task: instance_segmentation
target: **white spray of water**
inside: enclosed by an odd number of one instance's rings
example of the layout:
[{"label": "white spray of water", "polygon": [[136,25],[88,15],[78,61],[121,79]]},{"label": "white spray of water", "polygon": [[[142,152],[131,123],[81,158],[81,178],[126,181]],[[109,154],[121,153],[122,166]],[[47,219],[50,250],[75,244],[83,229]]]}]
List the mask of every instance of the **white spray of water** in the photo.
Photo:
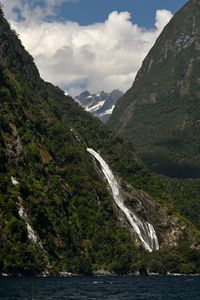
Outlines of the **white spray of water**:
[{"label": "white spray of water", "polygon": [[146,222],[142,222],[137,216],[124,205],[124,200],[122,195],[120,192],[120,187],[111,170],[107,164],[99,154],[94,150],[90,148],[87,148],[87,150],[90,154],[96,158],[96,159],[100,164],[103,172],[112,190],[113,197],[117,205],[122,211],[125,215],[129,222],[133,230],[138,236],[145,249],[150,252],[154,251],[155,250],[159,250],[159,245],[156,233],[153,227],[150,223]]},{"label": "white spray of water", "polygon": [[12,175],[11,178],[12,183],[14,186],[19,185],[19,183]]},{"label": "white spray of water", "polygon": [[28,217],[21,203],[21,201],[22,201],[20,197],[19,198],[19,202],[17,203],[19,216],[25,221],[28,235],[29,240],[33,241],[35,243],[40,246],[40,248],[44,249],[43,248],[42,244],[39,238],[34,230],[30,224],[29,225]]},{"label": "white spray of water", "polygon": [[[16,204],[18,209],[18,213],[21,219],[25,221],[26,226],[28,239],[33,242],[38,246],[40,247],[43,252],[44,256],[44,259],[47,264],[50,265],[49,259],[48,258],[48,254],[46,250],[44,248],[41,240],[37,233],[30,224],[28,215],[27,214],[25,211],[23,206],[22,203],[23,202],[21,197],[19,195],[18,197],[18,201]],[[11,177],[12,184],[15,186],[21,185],[20,184],[20,182],[16,179],[13,177]],[[49,273],[48,269],[47,271],[46,269],[43,274],[44,277],[46,277]],[[7,274],[3,274],[6,276],[7,276]]]},{"label": "white spray of water", "polygon": [[81,141],[79,137],[75,132],[73,128],[70,128],[70,130],[74,135],[75,137],[78,141],[79,143]]},{"label": "white spray of water", "polygon": [[[22,200],[19,196],[18,198],[19,202],[17,203],[18,211],[20,218],[24,220],[26,224],[27,231],[29,240],[30,240],[37,244],[38,245],[43,249],[42,243],[41,242],[39,238],[34,230],[30,224],[29,225],[28,217],[22,205]],[[20,184],[18,180],[15,178],[11,176],[11,180],[13,185],[16,186]]]}]

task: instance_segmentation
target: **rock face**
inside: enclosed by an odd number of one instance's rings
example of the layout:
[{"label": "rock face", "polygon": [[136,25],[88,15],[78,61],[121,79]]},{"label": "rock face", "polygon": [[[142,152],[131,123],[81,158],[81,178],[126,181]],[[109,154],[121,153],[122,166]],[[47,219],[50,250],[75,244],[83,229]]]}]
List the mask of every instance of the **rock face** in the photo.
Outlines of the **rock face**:
[{"label": "rock face", "polygon": [[106,93],[103,91],[96,94],[90,94],[87,90],[83,92],[80,95],[75,97],[75,100],[87,111],[91,113],[96,117],[100,119],[103,123],[106,123],[110,117],[117,101],[123,94],[122,92],[118,90],[114,90],[110,93]]},{"label": "rock face", "polygon": [[[132,211],[142,219],[148,222],[152,222],[152,224],[156,230],[161,250],[168,248],[176,248],[179,244],[184,236],[189,238],[189,242],[191,246],[195,244],[195,235],[193,231],[185,224],[185,222],[178,217],[173,214],[171,208],[163,207],[154,201],[153,198],[143,191],[137,190],[131,186],[121,182],[123,188],[122,192],[124,195],[125,200],[126,198],[125,205]],[[141,244],[139,240],[135,234],[135,238],[139,244]],[[130,230],[130,224],[126,223],[126,225]],[[120,222],[124,223],[125,221],[123,217]],[[118,214],[122,217],[122,215],[118,209]],[[199,248],[200,244],[199,244],[194,247]]]},{"label": "rock face", "polygon": [[110,120],[109,125],[124,136],[128,137],[134,142],[136,149],[143,161],[154,170],[160,173],[173,177],[188,178],[200,176],[200,156],[199,152],[200,142],[199,138],[200,128],[200,95],[199,91],[200,79],[200,0],[191,0],[177,13],[163,31],[144,61],[142,66],[137,75],[132,87],[126,93],[118,102]]},{"label": "rock face", "polygon": [[4,141],[5,147],[6,150],[5,150],[9,165],[16,165],[22,153],[22,147],[20,138],[18,134],[17,129],[14,124],[10,123],[8,129],[11,129],[6,132],[2,132],[2,136]]}]

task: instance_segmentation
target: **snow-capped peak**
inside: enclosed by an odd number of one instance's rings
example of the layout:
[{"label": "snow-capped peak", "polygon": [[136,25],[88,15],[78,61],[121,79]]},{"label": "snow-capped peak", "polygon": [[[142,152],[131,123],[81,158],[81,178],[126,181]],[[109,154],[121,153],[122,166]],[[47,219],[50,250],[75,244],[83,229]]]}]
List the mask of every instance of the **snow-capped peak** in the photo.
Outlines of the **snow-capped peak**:
[{"label": "snow-capped peak", "polygon": [[100,92],[100,91],[96,94],[91,94],[89,91],[85,90],[80,95],[75,97],[75,101],[76,101],[87,111],[91,113],[98,118],[103,122],[106,123],[111,115],[117,101],[123,94],[121,91],[117,90],[112,91],[111,93],[107,93],[103,91]]}]

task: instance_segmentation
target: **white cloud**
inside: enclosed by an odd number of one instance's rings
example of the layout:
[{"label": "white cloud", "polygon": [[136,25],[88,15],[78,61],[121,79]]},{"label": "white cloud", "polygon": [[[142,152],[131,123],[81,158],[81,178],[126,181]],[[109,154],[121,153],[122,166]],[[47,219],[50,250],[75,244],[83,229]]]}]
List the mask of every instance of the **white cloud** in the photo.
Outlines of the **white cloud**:
[{"label": "white cloud", "polygon": [[10,21],[10,19],[19,20],[19,17],[28,22],[28,23],[37,21],[48,17],[55,16],[56,14],[56,8],[62,4],[66,2],[76,2],[79,0],[44,0],[40,1],[36,0],[1,0],[2,5],[3,3],[4,11],[6,16]]},{"label": "white cloud", "polygon": [[167,10],[163,9],[164,10],[157,10],[156,15],[156,21],[155,25],[157,29],[161,32],[162,30],[165,26],[170,20],[173,16],[171,12]]},{"label": "white cloud", "polygon": [[[148,29],[140,28],[137,24],[133,24],[129,12],[121,12],[113,11],[104,22],[81,27],[78,23],[72,22],[60,22],[56,21],[48,22],[41,18],[41,9],[37,8],[36,19],[29,19],[30,8],[26,6],[25,1],[21,0],[15,1],[9,0],[16,5],[24,9],[23,14],[25,20],[19,22],[11,21],[12,26],[20,35],[20,37],[27,50],[32,54],[43,78],[75,94],[84,88],[86,88],[92,91],[103,90],[110,91],[116,87],[124,91],[131,86],[135,76],[143,60],[163,28],[168,22],[172,16],[171,12],[164,10],[158,10],[155,19],[155,29]],[[53,13],[53,8],[67,0],[46,0],[46,15]],[[11,19],[11,12],[12,7],[4,3],[6,12]]]}]

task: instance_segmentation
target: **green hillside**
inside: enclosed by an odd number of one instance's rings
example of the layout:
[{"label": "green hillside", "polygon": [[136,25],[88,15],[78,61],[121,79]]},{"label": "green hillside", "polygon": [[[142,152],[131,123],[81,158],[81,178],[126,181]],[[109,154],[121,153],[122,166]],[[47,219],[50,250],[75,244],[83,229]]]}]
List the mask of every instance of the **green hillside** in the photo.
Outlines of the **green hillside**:
[{"label": "green hillside", "polygon": [[145,59],[142,66],[137,75],[132,87],[128,91],[118,102],[111,118],[109,125],[124,136],[129,137],[134,144],[138,153],[145,163],[157,172],[171,177],[184,178],[193,178],[200,177],[200,156],[199,125],[200,107],[199,103],[200,99],[199,87],[200,69],[200,4],[198,0],[191,0],[176,14],[165,28],[157,40],[154,46]]},{"label": "green hillside", "polygon": [[[32,58],[24,49],[16,34],[10,28],[0,11],[0,129],[0,273],[35,275],[44,272],[52,274],[67,272],[88,274],[101,269],[121,273],[134,272],[148,267],[150,271],[156,271],[161,273],[172,272],[194,273],[199,272],[200,264],[199,254],[200,240],[199,230],[200,226],[195,214],[199,210],[198,203],[194,211],[189,205],[187,210],[182,209],[180,199],[187,201],[192,196],[183,193],[185,198],[180,197],[179,189],[166,179],[159,178],[145,167],[138,159],[131,143],[117,136],[92,116],[81,109],[70,97],[66,97],[63,91],[41,79]],[[99,166],[87,151],[86,147],[91,147],[100,153],[111,167],[119,181],[127,206],[135,212],[142,220],[150,222],[156,230],[160,245],[160,251],[150,254],[145,251],[122,213],[116,207],[110,190]],[[197,189],[194,189],[195,199],[198,200]],[[182,189],[187,189],[180,183]]]}]

